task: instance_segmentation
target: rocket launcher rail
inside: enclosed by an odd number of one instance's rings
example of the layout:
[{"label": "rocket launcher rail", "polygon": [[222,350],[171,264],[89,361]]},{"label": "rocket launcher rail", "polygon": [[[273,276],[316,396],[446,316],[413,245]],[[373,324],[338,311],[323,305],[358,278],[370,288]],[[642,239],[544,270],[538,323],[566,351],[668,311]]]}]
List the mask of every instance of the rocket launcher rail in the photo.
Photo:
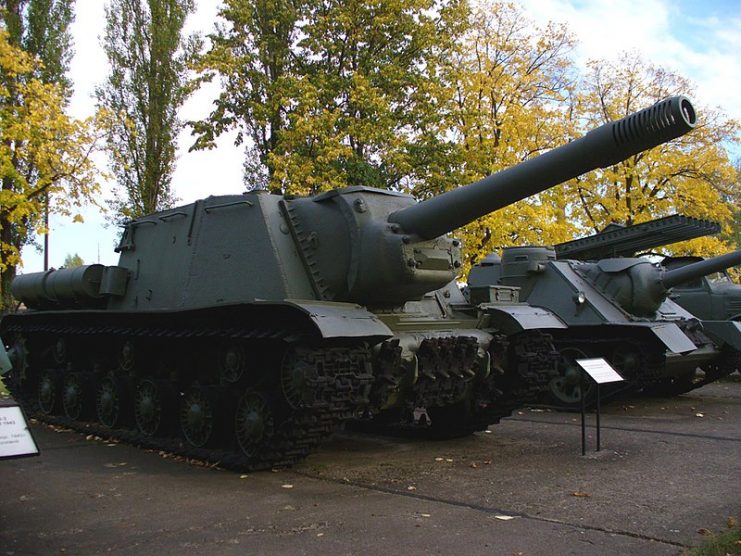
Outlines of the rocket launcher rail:
[{"label": "rocket launcher rail", "polygon": [[639,253],[670,244],[695,238],[720,233],[720,225],[716,222],[676,214],[654,220],[629,226],[611,225],[601,232],[581,238],[555,245],[557,259],[590,260],[619,257],[632,257]]},{"label": "rocket launcher rail", "polygon": [[390,214],[387,221],[400,225],[406,234],[414,234],[423,239],[431,239],[448,233],[480,217],[592,170],[608,167],[638,153],[678,137],[693,129],[696,123],[696,114],[691,102],[685,96],[675,96],[614,122],[607,123],[589,132],[584,136],[567,144],[482,179],[472,184],[453,190]]}]

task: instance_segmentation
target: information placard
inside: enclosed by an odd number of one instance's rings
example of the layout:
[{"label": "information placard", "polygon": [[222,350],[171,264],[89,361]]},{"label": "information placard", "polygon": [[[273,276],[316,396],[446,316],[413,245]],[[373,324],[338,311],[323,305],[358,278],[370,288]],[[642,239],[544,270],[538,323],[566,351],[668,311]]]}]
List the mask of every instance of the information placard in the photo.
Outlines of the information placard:
[{"label": "information placard", "polygon": [[16,403],[0,405],[0,459],[39,455],[39,451],[35,441],[29,429],[24,415],[20,407]]},{"label": "information placard", "polygon": [[624,381],[624,378],[602,358],[591,358],[589,359],[580,359],[576,360],[577,364],[598,384],[600,384]]}]

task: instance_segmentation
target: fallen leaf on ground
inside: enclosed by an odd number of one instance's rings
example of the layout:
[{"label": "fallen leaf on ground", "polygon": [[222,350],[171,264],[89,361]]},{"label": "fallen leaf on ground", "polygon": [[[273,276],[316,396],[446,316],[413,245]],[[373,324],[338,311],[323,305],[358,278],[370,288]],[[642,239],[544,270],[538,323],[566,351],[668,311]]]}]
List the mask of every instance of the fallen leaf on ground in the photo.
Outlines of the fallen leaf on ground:
[{"label": "fallen leaf on ground", "polygon": [[697,530],[698,533],[704,536],[711,536],[712,534],[712,533],[709,529],[705,528],[701,528]]},{"label": "fallen leaf on ground", "polygon": [[410,491],[414,491],[416,490],[416,486],[411,485],[407,487],[407,490]]},{"label": "fallen leaf on ground", "polygon": [[729,516],[727,520],[727,527],[730,528],[736,527],[738,524],[738,520],[733,516]]},{"label": "fallen leaf on ground", "polygon": [[293,487],[293,485],[291,484],[284,484],[283,483],[282,488],[287,489],[292,489]]},{"label": "fallen leaf on ground", "polygon": [[572,496],[579,497],[591,497],[591,493],[589,493],[581,491],[577,491],[572,493]]},{"label": "fallen leaf on ground", "polygon": [[470,464],[470,467],[476,469],[474,468],[478,468],[478,466],[475,462]]}]

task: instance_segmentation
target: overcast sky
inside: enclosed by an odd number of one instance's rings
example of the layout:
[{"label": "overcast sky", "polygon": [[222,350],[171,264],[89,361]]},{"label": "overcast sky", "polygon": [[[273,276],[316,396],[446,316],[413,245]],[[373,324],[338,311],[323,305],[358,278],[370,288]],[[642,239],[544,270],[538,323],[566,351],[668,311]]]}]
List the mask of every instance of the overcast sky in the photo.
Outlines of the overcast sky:
[{"label": "overcast sky", "polygon": [[[627,50],[639,52],[645,60],[686,77],[696,84],[694,99],[698,105],[718,107],[731,116],[741,121],[741,2],[737,0],[620,0],[519,0],[531,20],[541,25],[551,21],[567,24],[580,43],[573,56],[582,67],[588,59],[610,59]],[[184,204],[209,195],[242,192],[241,171],[242,151],[232,146],[233,136],[221,137],[217,149],[206,152],[186,152],[192,141],[186,131],[180,138],[178,164],[173,180],[175,194]],[[92,97],[95,86],[105,80],[107,63],[99,41],[104,29],[103,0],[77,0],[77,15],[73,30],[76,53],[70,71],[76,90],[71,105],[73,116],[84,117],[92,114],[94,103]],[[50,265],[59,268],[68,254],[78,253],[86,263],[116,264],[118,257],[113,251],[118,233],[114,227],[104,227],[105,219],[94,210],[84,212],[85,224],[74,224],[58,219],[52,219],[50,239]],[[197,0],[198,12],[188,21],[188,30],[208,33],[213,26],[219,2]],[[195,94],[183,108],[182,116],[186,119],[201,118],[208,114],[210,101],[216,94],[213,88]],[[27,247],[24,251],[24,273],[43,270],[42,255]]]}]

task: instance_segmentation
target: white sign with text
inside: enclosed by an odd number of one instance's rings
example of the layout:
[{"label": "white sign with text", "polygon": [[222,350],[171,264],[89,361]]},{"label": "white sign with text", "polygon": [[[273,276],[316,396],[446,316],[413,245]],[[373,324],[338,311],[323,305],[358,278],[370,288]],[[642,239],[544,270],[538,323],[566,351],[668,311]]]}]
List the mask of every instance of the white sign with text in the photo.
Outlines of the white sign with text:
[{"label": "white sign with text", "polygon": [[24,416],[19,406],[15,405],[9,406],[0,406],[0,458],[5,458],[38,455],[39,451],[29,429]]},{"label": "white sign with text", "polygon": [[609,365],[605,359],[601,358],[594,358],[590,359],[582,359],[576,360],[577,364],[598,384],[624,381],[623,377]]}]

